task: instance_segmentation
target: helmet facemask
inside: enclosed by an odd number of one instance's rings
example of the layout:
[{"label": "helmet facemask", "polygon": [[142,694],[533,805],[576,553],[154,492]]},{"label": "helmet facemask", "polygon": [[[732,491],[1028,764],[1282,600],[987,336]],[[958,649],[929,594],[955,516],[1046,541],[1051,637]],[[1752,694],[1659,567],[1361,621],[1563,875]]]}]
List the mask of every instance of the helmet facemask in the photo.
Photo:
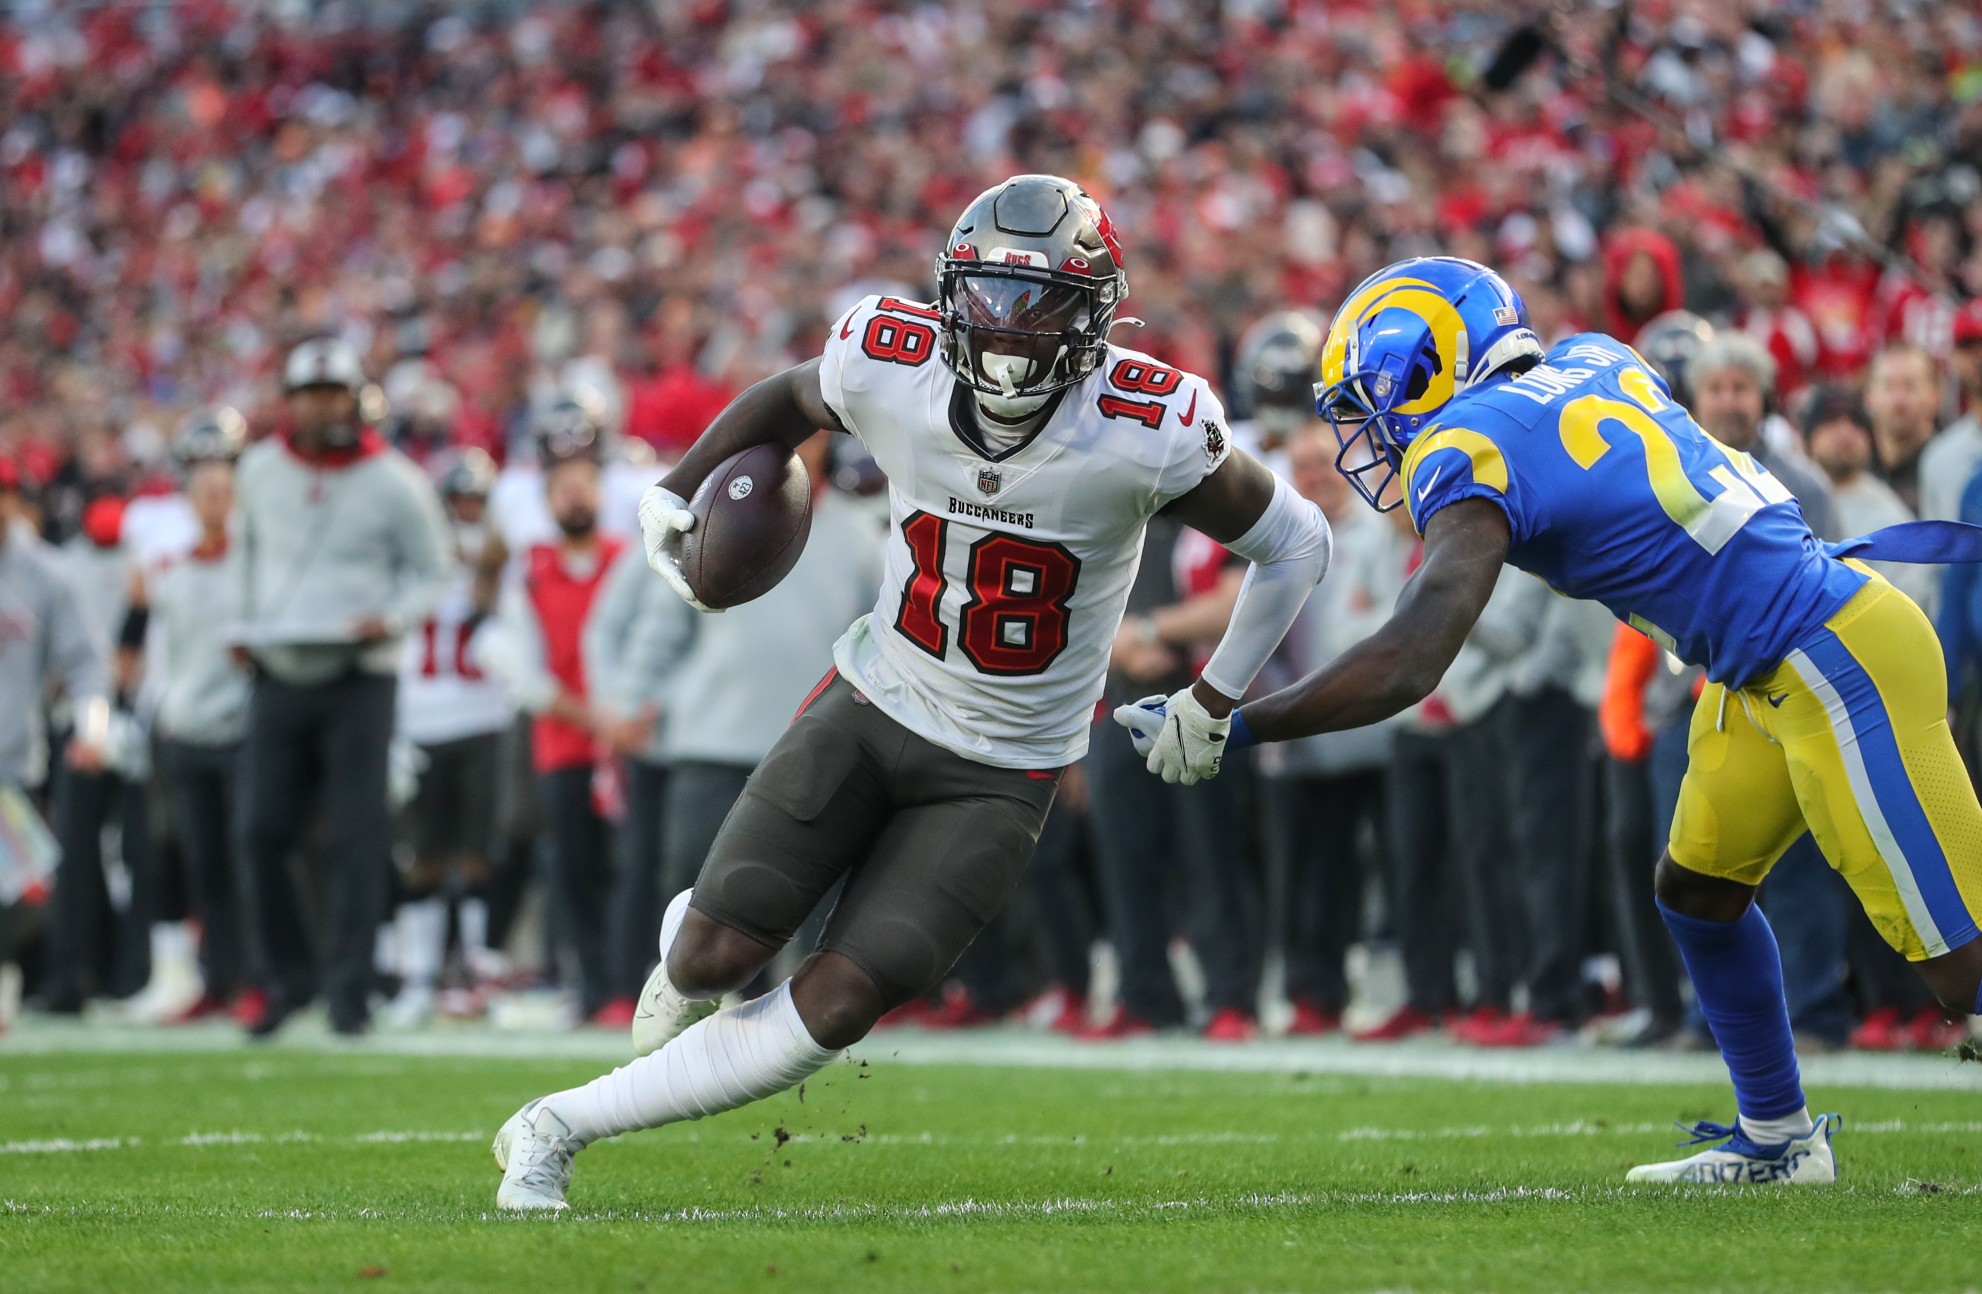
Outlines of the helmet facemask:
[{"label": "helmet facemask", "polygon": [[943,359],[954,375],[977,394],[978,404],[995,417],[1014,422],[1035,413],[1053,392],[1084,379],[1099,363],[1105,348],[1105,328],[1113,312],[1113,302],[1103,303],[1103,285],[1087,278],[1034,269],[1026,272],[997,265],[946,268],[941,277],[939,307],[942,313]]},{"label": "helmet facemask", "polygon": [[1403,366],[1393,357],[1386,359],[1383,367],[1372,373],[1353,371],[1339,382],[1316,387],[1316,409],[1333,429],[1340,446],[1336,467],[1349,483],[1377,512],[1389,512],[1403,502],[1401,491],[1394,488],[1400,477],[1406,449],[1429,415],[1406,416],[1395,411],[1422,398],[1440,369],[1436,350],[1424,348],[1407,374],[1395,371]]}]

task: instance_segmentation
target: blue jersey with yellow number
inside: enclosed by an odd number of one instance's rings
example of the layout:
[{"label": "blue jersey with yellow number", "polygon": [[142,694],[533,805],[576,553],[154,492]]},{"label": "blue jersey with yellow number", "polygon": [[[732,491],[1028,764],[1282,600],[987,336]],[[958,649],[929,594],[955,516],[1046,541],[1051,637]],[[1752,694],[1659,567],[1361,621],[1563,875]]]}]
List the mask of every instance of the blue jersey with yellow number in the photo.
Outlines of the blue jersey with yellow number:
[{"label": "blue jersey with yellow number", "polygon": [[1407,507],[1420,534],[1438,509],[1466,498],[1487,497],[1505,509],[1512,533],[1509,561],[1569,596],[1594,600],[1720,682],[1737,687],[1777,665],[1867,582],[1867,576],[1826,553],[1789,492],[1749,455],[1722,445],[1692,420],[1640,356],[1623,344],[1600,334],[1578,334],[1557,345],[1528,373],[1462,393],[1411,444],[1402,469]]}]

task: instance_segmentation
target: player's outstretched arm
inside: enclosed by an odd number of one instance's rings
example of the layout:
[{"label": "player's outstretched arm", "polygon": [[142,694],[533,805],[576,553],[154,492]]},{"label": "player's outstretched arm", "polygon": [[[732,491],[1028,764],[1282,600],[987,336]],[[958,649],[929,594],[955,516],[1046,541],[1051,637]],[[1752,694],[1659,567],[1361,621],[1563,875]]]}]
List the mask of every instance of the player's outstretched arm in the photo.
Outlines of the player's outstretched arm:
[{"label": "player's outstretched arm", "polygon": [[1297,684],[1244,706],[1240,715],[1255,741],[1277,741],[1371,724],[1398,713],[1430,695],[1455,657],[1494,589],[1511,540],[1506,515],[1498,505],[1485,499],[1467,499],[1438,510],[1426,527],[1423,563],[1406,587],[1390,620],[1382,628]]},{"label": "player's outstretched arm", "polygon": [[1165,512],[1174,519],[1200,531],[1252,564],[1225,630],[1195,689],[1200,702],[1220,718],[1231,711],[1299,614],[1311,590],[1325,574],[1333,546],[1329,527],[1319,508],[1301,497],[1249,455],[1236,451],[1196,488],[1178,498]]},{"label": "player's outstretched arm", "polygon": [[[1218,774],[1234,707],[1298,616],[1310,592],[1326,573],[1333,545],[1327,521],[1318,507],[1304,499],[1247,455],[1234,453],[1196,487],[1170,504],[1169,515],[1198,529],[1251,563],[1218,645],[1200,678],[1189,688],[1162,700],[1160,727],[1147,754],[1148,768],[1168,781],[1189,783]],[[1133,730],[1147,727],[1150,711],[1144,701],[1117,718]]]},{"label": "player's outstretched arm", "polygon": [[643,493],[638,510],[647,562],[683,600],[700,610],[709,610],[693,594],[679,568],[680,536],[692,528],[695,520],[686,503],[710,472],[735,454],[762,444],[780,443],[792,449],[821,429],[840,427],[839,421],[826,403],[820,385],[820,359],[813,359],[756,383],[725,407],[673,469]]}]

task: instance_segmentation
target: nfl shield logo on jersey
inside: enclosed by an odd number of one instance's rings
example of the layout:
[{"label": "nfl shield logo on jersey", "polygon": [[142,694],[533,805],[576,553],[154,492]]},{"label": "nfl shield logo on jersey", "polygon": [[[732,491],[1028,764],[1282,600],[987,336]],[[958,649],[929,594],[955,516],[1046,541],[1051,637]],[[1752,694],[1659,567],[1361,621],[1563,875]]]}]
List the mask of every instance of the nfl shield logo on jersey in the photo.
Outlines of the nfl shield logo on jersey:
[{"label": "nfl shield logo on jersey", "polygon": [[995,468],[986,466],[979,470],[976,482],[980,491],[987,496],[994,495],[998,492],[1002,484],[1000,472]]}]

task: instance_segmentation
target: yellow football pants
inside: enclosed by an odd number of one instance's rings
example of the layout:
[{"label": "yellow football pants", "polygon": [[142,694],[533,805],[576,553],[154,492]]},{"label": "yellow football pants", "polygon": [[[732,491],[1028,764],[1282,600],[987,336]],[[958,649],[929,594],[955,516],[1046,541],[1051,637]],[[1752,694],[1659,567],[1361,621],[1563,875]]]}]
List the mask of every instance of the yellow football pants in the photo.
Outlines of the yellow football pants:
[{"label": "yellow football pants", "polygon": [[1689,762],[1671,831],[1670,853],[1679,866],[1707,875],[1758,886],[1781,854],[1807,827],[1830,863],[1849,883],[1882,936],[1911,961],[1938,956],[1975,938],[1982,909],[1982,812],[1946,722],[1947,688],[1942,651],[1930,622],[1911,600],[1877,576],[1777,668],[1737,691],[1709,684],[1695,708],[1689,735]]}]

